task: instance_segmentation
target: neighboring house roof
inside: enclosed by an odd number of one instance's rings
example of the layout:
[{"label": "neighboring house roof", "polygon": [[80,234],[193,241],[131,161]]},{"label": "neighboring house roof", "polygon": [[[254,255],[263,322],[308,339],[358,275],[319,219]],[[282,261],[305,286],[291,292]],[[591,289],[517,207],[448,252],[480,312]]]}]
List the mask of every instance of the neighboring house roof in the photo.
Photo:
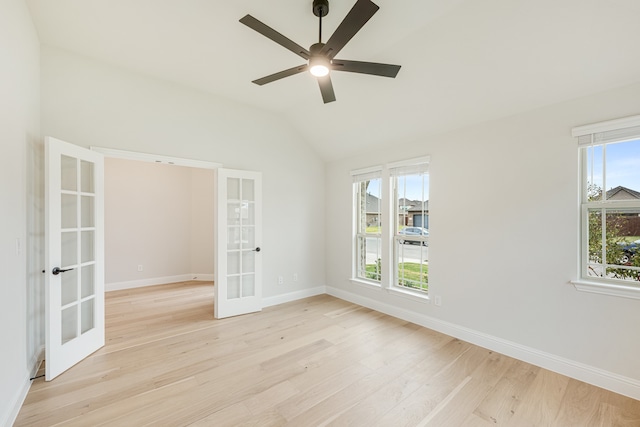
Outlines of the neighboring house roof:
[{"label": "neighboring house roof", "polygon": [[[399,206],[407,207],[407,212],[421,212],[423,209],[424,204],[424,211],[428,213],[428,201],[424,201],[424,202],[402,198],[399,201]],[[380,199],[373,195],[367,192],[367,213],[380,213]]]},{"label": "neighboring house roof", "polygon": [[621,200],[636,199],[640,199],[640,192],[633,190],[623,186],[618,186],[611,189],[606,192],[606,198],[609,200]]},{"label": "neighboring house roof", "polygon": [[428,212],[429,208],[428,206],[429,202],[428,201],[424,201],[423,204],[421,202],[417,202],[417,204],[411,207],[408,211],[411,212],[422,212],[424,209],[424,212]]},{"label": "neighboring house roof", "polygon": [[369,193],[367,193],[367,197],[366,202],[367,204],[366,209],[368,213],[379,213],[380,209],[379,198]]},{"label": "neighboring house roof", "polygon": [[399,201],[399,205],[408,207],[407,210],[409,212],[420,212],[423,210],[428,213],[428,206],[429,200],[423,202],[418,200],[413,200],[402,198]]}]

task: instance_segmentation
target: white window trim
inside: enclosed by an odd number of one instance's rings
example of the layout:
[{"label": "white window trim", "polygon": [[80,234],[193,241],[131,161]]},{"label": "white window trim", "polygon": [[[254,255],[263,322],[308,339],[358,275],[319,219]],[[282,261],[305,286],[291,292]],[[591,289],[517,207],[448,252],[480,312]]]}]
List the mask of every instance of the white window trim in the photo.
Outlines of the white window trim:
[{"label": "white window trim", "polygon": [[389,163],[386,164],[386,168],[389,170],[396,168],[408,166],[415,166],[427,163],[430,163],[430,156],[422,156],[424,157],[419,157],[411,159],[400,161]]},{"label": "white window trim", "polygon": [[577,137],[620,129],[631,127],[640,126],[640,115],[628,117],[595,123],[572,128],[572,136]]},{"label": "white window trim", "polygon": [[[587,206],[585,200],[584,185],[586,181],[586,166],[583,152],[585,145],[579,145],[579,177],[580,181],[579,214],[580,218],[579,225],[579,236],[578,279],[569,281],[577,291],[634,299],[640,299],[640,286],[627,285],[604,278],[600,279],[594,279],[586,276],[587,252],[585,248],[585,242],[587,238],[585,223],[588,219],[586,215]],[[575,138],[628,128],[640,126],[640,115],[627,117],[575,127],[570,134]],[[598,203],[594,203],[593,206],[604,205],[613,207],[617,206],[615,202],[609,202],[605,201]],[[628,202],[634,205],[638,202]]]},{"label": "white window trim", "polygon": [[594,282],[582,279],[578,279],[570,282],[578,291],[598,294],[621,297],[633,299],[640,299],[640,289],[633,287],[601,282]]}]

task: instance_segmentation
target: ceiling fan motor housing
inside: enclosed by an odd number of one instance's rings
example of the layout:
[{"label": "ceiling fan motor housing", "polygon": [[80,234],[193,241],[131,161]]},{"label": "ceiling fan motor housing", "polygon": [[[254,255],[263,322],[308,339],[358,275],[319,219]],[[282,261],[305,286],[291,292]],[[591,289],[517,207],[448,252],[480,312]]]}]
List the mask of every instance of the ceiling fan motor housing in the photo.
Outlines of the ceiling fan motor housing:
[{"label": "ceiling fan motor housing", "polygon": [[323,17],[327,15],[329,11],[329,7],[328,0],[314,0],[313,3],[313,14],[318,17]]},{"label": "ceiling fan motor housing", "polygon": [[316,43],[310,46],[309,52],[311,53],[311,56],[316,56],[320,54],[320,52],[324,46],[326,44],[318,42],[320,43]]}]

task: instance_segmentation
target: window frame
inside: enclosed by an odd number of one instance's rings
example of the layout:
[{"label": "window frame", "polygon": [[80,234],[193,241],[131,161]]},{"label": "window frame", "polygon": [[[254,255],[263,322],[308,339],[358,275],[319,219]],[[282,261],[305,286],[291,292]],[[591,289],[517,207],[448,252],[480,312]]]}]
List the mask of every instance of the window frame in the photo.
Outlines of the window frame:
[{"label": "window frame", "polygon": [[[397,221],[390,221],[389,218],[396,214],[396,209],[393,205],[396,201],[394,185],[394,178],[391,173],[392,169],[421,165],[430,163],[430,156],[421,156],[410,159],[351,171],[352,181],[352,196],[353,200],[352,211],[352,269],[351,282],[355,284],[369,286],[400,296],[409,298],[416,301],[429,302],[430,298],[427,292],[396,285],[397,275],[397,257],[395,251],[395,245],[396,233],[392,231],[395,227]],[[380,237],[381,281],[377,281],[359,276],[358,255],[358,238],[363,235],[358,233],[358,224],[360,212],[358,205],[358,190],[355,184],[358,177],[369,176],[379,172],[381,180],[380,214],[381,232],[374,237]],[[387,224],[394,224],[388,227]]]},{"label": "window frame", "polygon": [[[606,160],[603,159],[603,200],[588,200],[588,149],[602,145],[603,149],[603,157],[606,158],[606,145],[640,139],[640,115],[630,117],[603,122],[572,128],[572,136],[578,140],[579,164],[579,246],[578,279],[570,281],[577,290],[586,292],[616,296],[636,299],[640,299],[640,281],[636,286],[635,282],[611,278],[588,275],[589,261],[588,241],[589,237],[589,212],[593,210],[600,210],[603,216],[608,210],[640,209],[640,200],[606,200]],[[602,264],[607,268],[606,258]],[[606,244],[603,252],[606,256]],[[606,221],[604,215],[602,221]]]},{"label": "window frame", "polygon": [[[384,216],[381,210],[383,206],[384,194],[384,179],[382,175],[383,166],[375,166],[370,168],[355,170],[351,172],[353,193],[353,206],[352,210],[353,216],[352,263],[352,280],[378,287],[382,286],[384,274],[382,273],[379,280],[366,277],[360,276],[361,270],[359,263],[360,259],[360,239],[375,238],[379,240],[379,251],[381,251],[383,239],[382,234],[385,228],[381,225],[384,223]],[[381,196],[378,203],[380,223],[380,233],[370,233],[366,232],[366,226],[364,234],[360,230],[360,222],[362,213],[360,210],[360,190],[358,184],[373,179],[380,179],[380,184]],[[382,253],[380,257],[382,266],[383,257]]]},{"label": "window frame", "polygon": [[[421,236],[411,237],[403,236],[399,233],[397,220],[398,220],[400,213],[398,204],[400,197],[398,190],[398,179],[402,177],[422,175],[429,175],[429,157],[424,157],[407,161],[399,162],[387,165],[389,173],[389,181],[392,191],[392,195],[390,199],[393,222],[391,233],[393,276],[390,284],[390,288],[428,298],[429,294],[428,289],[428,283],[426,290],[414,288],[399,284],[400,280],[399,260],[400,248],[400,240],[418,242],[422,252],[424,242],[428,242],[428,235],[426,238]],[[424,199],[422,210],[424,216]],[[429,189],[427,186],[427,195],[429,195]],[[424,191],[424,177],[423,179],[423,193]],[[426,185],[430,186],[430,179]]]}]

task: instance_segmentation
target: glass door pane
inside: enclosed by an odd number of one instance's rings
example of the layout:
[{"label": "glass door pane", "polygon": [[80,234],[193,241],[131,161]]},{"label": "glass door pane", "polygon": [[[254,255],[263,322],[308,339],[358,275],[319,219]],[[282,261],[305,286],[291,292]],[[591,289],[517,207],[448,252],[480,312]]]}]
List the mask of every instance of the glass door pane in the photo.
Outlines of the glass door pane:
[{"label": "glass door pane", "polygon": [[253,179],[229,178],[227,183],[227,294],[229,299],[255,296],[255,184]]},{"label": "glass door pane", "polygon": [[94,163],[62,155],[61,160],[61,185],[63,192],[61,196],[61,268],[69,271],[61,273],[60,295],[61,299],[61,331],[60,342],[64,344],[89,331],[95,327],[95,311],[94,306],[95,298],[95,230],[96,218],[95,205]]}]

